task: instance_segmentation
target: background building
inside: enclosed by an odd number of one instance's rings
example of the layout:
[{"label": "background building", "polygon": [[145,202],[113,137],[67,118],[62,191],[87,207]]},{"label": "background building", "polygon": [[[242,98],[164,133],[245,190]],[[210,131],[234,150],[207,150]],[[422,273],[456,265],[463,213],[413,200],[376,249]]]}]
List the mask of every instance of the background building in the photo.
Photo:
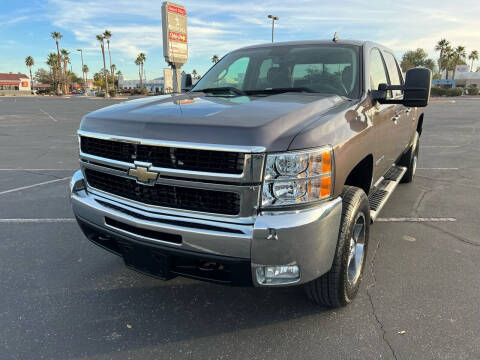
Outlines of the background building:
[{"label": "background building", "polygon": [[31,92],[30,82],[30,78],[24,74],[0,73],[0,94],[7,95],[23,94],[27,94]]},{"label": "background building", "polygon": [[471,72],[469,65],[456,65],[455,76],[453,80],[453,71],[448,71],[448,79],[446,79],[446,73],[444,70],[442,73],[442,79],[433,80],[431,84],[435,85],[447,87],[467,87],[465,88],[473,87],[480,88],[480,72]]},{"label": "background building", "polygon": [[[160,77],[150,80],[143,80],[143,87],[151,93],[169,93],[173,92],[173,71],[170,69],[163,69],[164,76]],[[118,79],[118,83],[119,89],[130,89],[140,88],[140,83],[139,79],[131,80],[126,80],[121,74]],[[185,75],[182,75],[178,74],[179,78],[178,80],[181,84],[185,84]],[[193,85],[199,80],[197,79],[193,79]]]}]

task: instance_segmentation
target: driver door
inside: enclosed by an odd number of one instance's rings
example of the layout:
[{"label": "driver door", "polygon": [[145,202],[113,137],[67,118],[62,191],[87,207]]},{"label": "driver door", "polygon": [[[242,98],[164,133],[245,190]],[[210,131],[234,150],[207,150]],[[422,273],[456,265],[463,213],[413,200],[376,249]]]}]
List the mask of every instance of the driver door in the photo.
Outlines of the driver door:
[{"label": "driver door", "polygon": [[[398,137],[398,122],[395,121],[397,108],[396,104],[382,104],[375,102],[370,112],[371,118],[375,133],[374,158],[374,179],[377,179],[384,174],[392,165],[396,161],[398,146],[397,147]],[[370,90],[377,90],[380,83],[389,83],[385,63],[379,49],[373,48],[370,54]]]}]

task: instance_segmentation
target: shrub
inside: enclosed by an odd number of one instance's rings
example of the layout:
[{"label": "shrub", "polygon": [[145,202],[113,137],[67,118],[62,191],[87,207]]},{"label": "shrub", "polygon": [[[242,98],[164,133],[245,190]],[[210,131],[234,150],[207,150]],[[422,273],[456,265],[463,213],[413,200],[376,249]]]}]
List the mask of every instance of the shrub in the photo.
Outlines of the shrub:
[{"label": "shrub", "polygon": [[478,95],[479,93],[479,88],[473,87],[469,88],[468,89],[468,94],[471,95]]},{"label": "shrub", "polygon": [[132,89],[131,94],[134,95],[148,95],[148,90],[145,88],[134,88],[136,89]]},{"label": "shrub", "polygon": [[446,96],[452,97],[461,96],[463,93],[463,88],[459,87],[455,87],[457,88],[451,88],[447,89],[446,94]]},{"label": "shrub", "polygon": [[445,90],[448,90],[444,88],[434,87],[432,88],[431,89],[431,95],[434,96],[445,96],[447,91]]},{"label": "shrub", "polygon": [[115,97],[116,95],[116,90],[112,89],[108,91],[110,92],[109,93],[110,97]]}]

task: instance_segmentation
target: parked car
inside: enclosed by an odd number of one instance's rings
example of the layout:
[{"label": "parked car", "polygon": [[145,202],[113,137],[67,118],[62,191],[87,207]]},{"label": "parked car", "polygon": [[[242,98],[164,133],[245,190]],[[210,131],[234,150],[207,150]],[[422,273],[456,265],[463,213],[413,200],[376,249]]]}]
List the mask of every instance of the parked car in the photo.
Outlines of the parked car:
[{"label": "parked car", "polygon": [[338,41],[303,41],[252,46],[233,51],[224,57],[187,93],[131,101],[98,110],[85,116],[80,125],[80,170],[74,174],[71,183],[71,200],[78,223],[90,241],[122,257],[128,267],[165,280],[181,276],[223,284],[262,287],[303,285],[309,298],[322,306],[337,307],[350,303],[356,296],[366,261],[370,227],[399,182],[411,182],[415,174],[424,117],[422,109],[429,101],[431,72],[424,68],[410,69],[404,78],[392,51],[374,42]]}]

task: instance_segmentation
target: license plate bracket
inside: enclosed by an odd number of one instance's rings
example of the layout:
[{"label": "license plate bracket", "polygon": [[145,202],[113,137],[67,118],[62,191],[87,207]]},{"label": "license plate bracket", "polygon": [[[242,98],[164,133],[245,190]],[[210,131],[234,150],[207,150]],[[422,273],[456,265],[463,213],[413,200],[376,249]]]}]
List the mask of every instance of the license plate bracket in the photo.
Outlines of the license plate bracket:
[{"label": "license plate bracket", "polygon": [[163,280],[167,280],[173,278],[173,277],[169,270],[170,266],[170,257],[167,255],[156,251],[152,251],[152,249],[139,245],[134,245],[124,249],[123,254],[123,258],[126,266],[140,272]]}]

